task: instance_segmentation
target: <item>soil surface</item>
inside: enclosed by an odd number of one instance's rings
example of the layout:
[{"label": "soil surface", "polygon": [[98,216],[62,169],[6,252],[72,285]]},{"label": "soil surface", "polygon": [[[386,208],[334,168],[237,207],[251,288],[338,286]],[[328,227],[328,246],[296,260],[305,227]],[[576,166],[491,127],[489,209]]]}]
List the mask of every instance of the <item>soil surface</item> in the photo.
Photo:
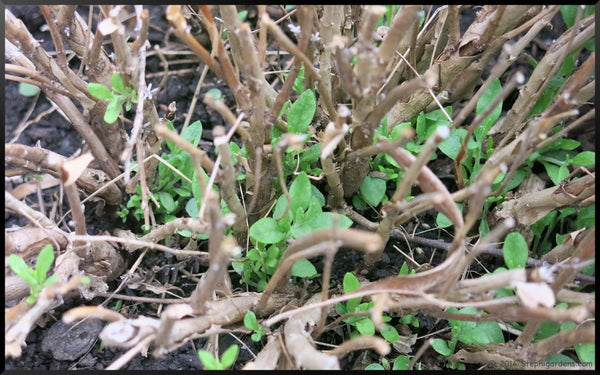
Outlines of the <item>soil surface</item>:
[{"label": "soil surface", "polygon": [[[97,336],[104,323],[96,321],[84,321],[78,324],[66,326],[60,320],[62,313],[76,306],[101,304],[106,299],[98,298],[88,301],[78,297],[68,298],[29,334],[22,356],[16,359],[6,359],[5,370],[31,370],[104,369],[123,354],[126,350],[113,350],[103,346]],[[52,104],[44,97],[25,97],[18,94],[18,83],[5,79],[5,140],[30,145],[37,145],[68,157],[82,147],[82,139],[67,120],[56,110],[51,111]],[[169,59],[169,70],[180,73],[170,74],[165,87],[158,95],[157,101],[160,116],[164,114],[168,104],[175,101],[177,105],[179,125],[183,122],[203,67],[190,55]],[[345,272],[354,271],[371,280],[396,274],[405,257],[395,248],[408,249],[406,241],[391,239],[381,259],[370,269],[362,269],[363,261],[361,254],[353,250],[341,249],[335,258],[332,281],[339,284]],[[137,355],[122,369],[127,370],[197,370],[203,368],[196,352],[204,346],[206,339],[197,339],[161,358]],[[45,22],[37,6],[5,6],[25,23],[28,28],[47,50],[54,49],[49,33],[43,27]],[[176,277],[178,269],[195,267],[189,262],[179,262],[174,258],[160,255],[146,257],[140,268],[155,271],[159,280],[167,282]],[[164,17],[164,6],[150,6],[151,26],[149,37],[151,44],[164,46],[166,42],[178,42],[168,32],[169,26]],[[89,234],[115,230],[115,225],[124,226],[115,214],[115,208],[106,207],[103,215],[87,215]],[[211,128],[216,125],[225,125],[222,117],[208,110],[200,99],[196,104],[192,121],[200,120],[204,128],[203,142],[212,140]],[[448,326],[445,322],[418,314],[420,326],[415,332],[420,337],[414,347],[419,348],[424,341],[423,336]],[[147,61],[147,82],[157,87],[161,81],[164,68],[157,56],[153,55]],[[436,265],[444,256],[443,250],[422,246],[414,251],[417,261]],[[127,316],[156,316],[157,304],[125,302]],[[249,335],[241,333],[236,335],[246,346],[241,349],[238,363],[244,363],[251,358],[250,351],[257,353],[261,346],[251,341]],[[205,79],[200,96],[212,88],[221,89],[231,108],[234,104],[228,88],[222,86],[210,71]],[[435,215],[429,211],[406,225],[408,230],[423,231],[427,226],[435,228]],[[536,58],[543,56],[545,43],[560,32],[561,24],[551,30],[546,29],[530,53]],[[430,369],[441,369],[444,360],[431,350],[420,360]],[[346,357],[343,362],[344,369],[351,369],[356,362],[363,360],[364,353],[357,352]],[[24,225],[28,221],[16,215],[5,214],[6,228],[16,225]],[[44,200],[47,205],[57,200],[58,188],[44,190]],[[220,352],[236,341],[231,335],[221,335],[219,340]],[[437,239],[451,240],[450,234],[437,230],[422,235]],[[492,270],[501,263],[494,257],[483,257],[487,270]],[[195,285],[171,284],[189,295]],[[329,341],[339,340],[338,334],[331,330],[321,339]],[[373,352],[367,352],[370,362],[378,362],[378,356]],[[36,119],[24,129],[17,129],[19,124],[32,119]],[[587,134],[580,137],[581,142],[588,143],[594,139]],[[88,6],[80,6],[79,13],[87,18]],[[37,198],[33,195],[26,199],[35,209]],[[58,208],[60,216],[69,209],[66,204]],[[61,227],[67,231],[72,231],[63,220]],[[7,191],[13,188],[12,182],[5,182]],[[249,19],[257,16],[250,6]],[[122,293],[136,294],[136,290],[126,289]],[[114,281],[109,286],[113,291],[119,283]],[[114,308],[116,301],[111,300],[107,307]],[[318,284],[306,287],[318,289]],[[393,323],[403,329],[396,319]],[[317,261],[318,272],[322,265]],[[239,286],[234,278],[234,288]],[[473,272],[481,271],[474,267]]]}]

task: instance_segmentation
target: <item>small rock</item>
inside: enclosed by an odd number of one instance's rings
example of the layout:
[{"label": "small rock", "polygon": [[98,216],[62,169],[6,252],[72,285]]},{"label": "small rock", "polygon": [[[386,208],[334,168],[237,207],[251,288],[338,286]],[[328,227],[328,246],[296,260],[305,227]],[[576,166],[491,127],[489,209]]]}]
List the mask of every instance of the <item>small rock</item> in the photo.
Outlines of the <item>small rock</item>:
[{"label": "small rock", "polygon": [[103,326],[102,322],[97,319],[90,319],[72,324],[66,324],[61,321],[56,322],[46,333],[42,341],[42,350],[49,353],[57,360],[65,360],[72,361],[77,359],[87,352],[92,346],[96,340]]}]

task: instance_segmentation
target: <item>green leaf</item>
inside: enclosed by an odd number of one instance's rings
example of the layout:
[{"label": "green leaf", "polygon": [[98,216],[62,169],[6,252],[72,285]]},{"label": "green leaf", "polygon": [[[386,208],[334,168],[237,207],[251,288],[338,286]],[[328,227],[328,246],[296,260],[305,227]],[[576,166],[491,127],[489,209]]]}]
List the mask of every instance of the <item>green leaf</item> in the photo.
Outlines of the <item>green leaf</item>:
[{"label": "green leaf", "polygon": [[294,81],[293,88],[298,94],[302,94],[305,90],[303,82],[304,80],[304,67],[302,67],[297,76],[297,77]]},{"label": "green leaf", "polygon": [[256,262],[261,260],[262,258],[260,253],[258,249],[252,248],[254,249],[250,249],[247,254],[247,259],[251,260]]},{"label": "green leaf", "polygon": [[343,289],[345,294],[347,294],[355,291],[359,289],[360,288],[360,284],[357,278],[352,273],[348,272],[344,274],[343,283]]},{"label": "green leaf", "polygon": [[309,260],[305,259],[301,259],[294,263],[293,267],[292,265],[291,275],[302,278],[310,278],[316,275],[317,271],[313,264]]},{"label": "green leaf", "polygon": [[558,138],[558,139],[546,146],[539,150],[539,153],[545,153],[552,150],[564,150],[568,151],[573,150],[579,146],[580,142],[572,139],[564,138]]},{"label": "green leaf", "polygon": [[417,139],[418,143],[421,143],[426,139],[427,121],[426,117],[424,112],[420,112],[418,116],[417,115],[416,125],[416,129]]},{"label": "green leaf", "polygon": [[157,197],[161,204],[167,212],[172,212],[175,210],[176,206],[172,196],[167,192],[159,192],[154,194]]},{"label": "green leaf", "polygon": [[15,254],[10,254],[9,259],[9,265],[13,272],[23,279],[25,282],[31,286],[37,285],[37,280],[35,276],[34,272],[25,262],[25,261]]},{"label": "green leaf", "polygon": [[315,198],[317,201],[319,205],[319,207],[323,207],[325,204],[325,198],[324,196],[317,187],[311,184],[311,196]]},{"label": "green leaf", "polygon": [[568,170],[565,166],[559,166],[549,162],[541,161],[541,163],[545,168],[548,175],[552,181],[555,185],[559,185],[561,181],[569,175]]},{"label": "green leaf", "polygon": [[[440,212],[439,211],[436,217],[436,225],[441,228],[446,228],[452,226],[453,224],[452,222],[447,216]],[[457,206],[462,213],[462,204],[457,204]]]},{"label": "green leaf", "polygon": [[449,356],[453,353],[452,349],[449,348],[447,343],[444,339],[436,338],[432,340],[432,344],[431,344],[434,350],[438,353],[444,356]]},{"label": "green leaf", "polygon": [[[476,110],[476,114],[479,115],[485,112],[489,108],[493,101],[502,91],[502,87],[499,79],[495,78],[490,85],[490,86],[482,96],[477,103]],[[484,136],[488,132],[492,125],[497,121],[500,116],[502,109],[502,100],[497,106],[482,122],[479,127],[479,134]],[[480,141],[483,137],[479,137]]]},{"label": "green leaf", "polygon": [[230,368],[234,363],[236,359],[239,352],[239,346],[234,344],[235,345],[232,345],[222,354],[221,359],[221,365],[226,369]]},{"label": "green leaf", "polygon": [[214,98],[214,99],[218,99],[222,97],[223,95],[221,91],[217,88],[212,88],[208,90],[205,95],[208,95]]},{"label": "green leaf", "polygon": [[[360,288],[360,284],[357,278],[351,273],[347,272],[344,276],[343,281],[343,289],[345,294],[348,294]],[[346,303],[346,312],[355,312],[360,302],[360,297],[349,299]]]},{"label": "green leaf", "polygon": [[244,324],[248,329],[256,331],[260,330],[261,328],[257,321],[256,316],[254,312],[249,310],[245,315],[244,318]]},{"label": "green leaf", "polygon": [[574,348],[580,361],[583,363],[591,363],[595,367],[595,343],[584,343],[580,344],[574,344]]},{"label": "green leaf", "polygon": [[321,148],[322,144],[320,143],[316,143],[301,154],[300,158],[300,162],[301,166],[307,167],[307,168],[312,164],[318,161],[321,153]]},{"label": "green leaf", "polygon": [[225,369],[219,361],[213,357],[213,356],[210,352],[203,350],[199,350],[198,353],[199,358],[203,365],[206,370],[221,370]]},{"label": "green leaf", "polygon": [[360,186],[359,190],[363,199],[369,204],[374,207],[376,207],[380,204],[382,200],[385,195],[386,189],[386,182],[385,180],[367,175]]},{"label": "green leaf", "polygon": [[372,336],[375,334],[375,329],[374,324],[370,318],[364,318],[364,319],[357,321],[355,324],[356,329],[360,332],[361,335]]},{"label": "green leaf", "polygon": [[54,254],[53,245],[48,244],[41,250],[38,256],[35,267],[36,275],[39,284],[43,284],[46,279],[47,272],[51,269],[52,264],[54,260]]},{"label": "green leaf", "polygon": [[[577,11],[577,7],[580,5],[563,5],[560,10],[561,14],[567,28],[571,28],[575,22]],[[583,19],[590,15],[594,13],[596,6],[586,5],[581,14],[581,19]]]},{"label": "green leaf", "polygon": [[[295,239],[308,234],[316,230],[323,229],[332,228],[333,224],[333,218],[332,220],[333,213],[329,212],[320,212],[320,207],[318,207],[316,201],[312,200],[309,210],[313,207],[316,207],[319,209],[319,212],[309,215],[309,212],[300,220],[292,226],[292,234]],[[338,227],[343,228],[347,228],[351,227],[353,223],[351,219],[344,215],[338,215]],[[313,206],[313,201],[316,205]]]},{"label": "green leaf", "polygon": [[109,124],[111,124],[115,122],[119,116],[121,111],[121,108],[125,100],[122,96],[114,96],[108,105],[104,117],[104,121]]},{"label": "green leaf", "polygon": [[408,275],[409,270],[406,262],[403,262],[403,263],[398,274],[399,275]]},{"label": "green leaf", "polygon": [[397,342],[400,338],[400,336],[396,328],[389,324],[384,324],[380,332],[381,334],[388,342],[393,343]]},{"label": "green leaf", "polygon": [[442,141],[438,146],[441,151],[446,155],[454,161],[458,155],[464,136],[464,134],[462,138],[457,131],[465,129],[452,129],[449,137]]},{"label": "green leaf", "polygon": [[38,86],[23,82],[19,82],[18,90],[20,95],[27,97],[33,97],[37,95],[40,91],[40,89]]},{"label": "green leaf", "polygon": [[202,136],[203,127],[201,121],[198,120],[192,123],[182,131],[181,136],[189,142],[195,146],[199,146],[198,145]]},{"label": "green leaf", "polygon": [[312,90],[305,90],[292,105],[289,110],[287,119],[288,121],[288,130],[293,133],[301,134],[305,134],[314,116],[316,109],[316,99]]},{"label": "green leaf", "polygon": [[393,363],[392,370],[407,370],[411,360],[410,358],[404,355],[399,355],[394,361]]},{"label": "green leaf", "polygon": [[[547,357],[546,356],[545,362],[549,364],[554,364],[558,363],[565,364],[569,364],[576,365],[576,362],[571,358],[570,357],[563,354],[552,354]],[[555,366],[553,366],[549,368],[555,368]]]},{"label": "green leaf", "polygon": [[[44,288],[53,284],[59,280],[59,276],[58,274],[54,274],[52,275],[46,279],[47,280],[43,283],[42,288]],[[83,279],[82,282],[83,284]]]},{"label": "green leaf", "polygon": [[266,217],[262,218],[256,222],[250,227],[249,234],[254,241],[259,242],[266,244],[272,244],[277,243],[285,239],[287,234],[281,231],[277,222],[274,218]]},{"label": "green leaf", "polygon": [[292,213],[296,213],[299,208],[303,211],[307,209],[309,205],[311,197],[311,184],[306,172],[303,171],[298,175],[292,183],[289,190],[289,194],[291,199],[291,204],[290,208]]},{"label": "green leaf", "polygon": [[595,152],[589,151],[583,151],[575,156],[575,157],[571,159],[572,163],[577,165],[587,167],[595,165]]},{"label": "green leaf", "polygon": [[114,96],[115,95],[111,92],[109,88],[108,88],[102,84],[94,82],[90,82],[92,83],[88,83],[87,88],[91,95],[96,98],[98,99],[107,100],[111,100]]},{"label": "green leaf", "polygon": [[516,232],[512,232],[507,235],[503,247],[503,254],[505,263],[509,269],[514,269],[521,268],[525,267],[528,257],[528,247],[527,243],[525,239],[520,233]]},{"label": "green leaf", "polygon": [[122,94],[126,94],[126,90],[123,79],[120,74],[116,73],[115,73],[111,75],[111,79],[110,79],[112,87],[114,91]]},{"label": "green leaf", "polygon": [[498,323],[491,321],[485,321],[483,322],[477,322],[473,328],[462,329],[458,338],[459,341],[466,344],[478,344],[485,345],[491,343],[504,343],[504,336]]},{"label": "green leaf", "polygon": [[381,364],[377,363],[371,363],[365,367],[365,370],[385,370],[385,369]]},{"label": "green leaf", "polygon": [[188,215],[193,218],[198,218],[199,214],[199,211],[198,204],[195,198],[191,197],[186,204],[185,209]]}]

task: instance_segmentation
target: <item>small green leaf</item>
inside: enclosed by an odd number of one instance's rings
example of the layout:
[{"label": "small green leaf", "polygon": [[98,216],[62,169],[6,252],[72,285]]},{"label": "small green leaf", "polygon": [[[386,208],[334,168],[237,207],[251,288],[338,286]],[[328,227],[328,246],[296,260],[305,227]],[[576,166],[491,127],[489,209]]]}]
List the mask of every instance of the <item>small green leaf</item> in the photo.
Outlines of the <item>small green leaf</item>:
[{"label": "small green leaf", "polygon": [[104,117],[104,121],[109,124],[111,124],[115,122],[119,116],[121,111],[121,108],[125,100],[122,96],[114,96],[108,105]]},{"label": "small green leaf", "polygon": [[375,334],[375,329],[374,324],[370,318],[363,318],[365,319],[360,320],[355,323],[356,328],[360,333],[361,335],[372,336]]},{"label": "small green leaf", "polygon": [[507,235],[503,247],[503,254],[505,263],[509,269],[523,268],[526,264],[528,257],[528,246],[526,241],[520,233],[516,232],[512,232]]},{"label": "small green leaf", "polygon": [[259,242],[266,244],[272,244],[277,243],[286,238],[286,234],[281,231],[277,222],[274,218],[266,217],[262,218],[256,222],[250,227],[249,234],[254,241]]},{"label": "small green leaf", "polygon": [[261,340],[262,336],[263,335],[259,332],[255,332],[251,334],[251,337],[252,341],[257,342]]},{"label": "small green leaf", "polygon": [[464,136],[461,138],[458,131],[463,129],[452,129],[449,137],[442,141],[438,146],[441,151],[446,155],[453,160],[455,160],[460,150]]},{"label": "small green leaf", "polygon": [[317,273],[317,271],[313,264],[307,259],[301,259],[294,263],[293,267],[292,265],[291,275],[302,278],[309,278],[314,277]]},{"label": "small green leaf", "polygon": [[385,370],[385,369],[381,364],[377,363],[371,363],[365,367],[365,370]]},{"label": "small green leaf", "polygon": [[[59,280],[59,276],[58,274],[54,274],[52,275],[46,279],[42,286],[44,288],[53,284]],[[83,284],[83,279],[82,282]]]},{"label": "small green leaf", "polygon": [[392,370],[407,370],[411,360],[410,358],[404,355],[400,355],[395,359],[393,363]]},{"label": "small green leaf", "polygon": [[249,310],[245,315],[244,318],[244,324],[248,329],[256,331],[260,330],[261,328],[257,321],[256,316],[254,312]]},{"label": "small green leaf", "polygon": [[477,322],[474,328],[462,329],[459,336],[458,340],[466,344],[478,344],[485,345],[491,343],[504,343],[504,337],[501,329],[497,322],[489,321],[485,321],[483,322]]},{"label": "small green leaf", "polygon": [[432,340],[432,344],[431,344],[434,350],[438,353],[444,356],[449,356],[453,353],[452,349],[449,348],[447,343],[444,339],[436,338]]},{"label": "small green leaf", "polygon": [[[570,357],[563,354],[552,354],[547,357],[546,356],[545,362],[549,364],[554,364],[558,363],[565,364],[576,365],[576,362],[571,358]],[[555,368],[555,364],[554,366],[550,367],[551,368]]]},{"label": "small green leaf", "polygon": [[252,261],[254,261],[256,262],[261,260],[262,258],[260,253],[258,249],[252,248],[254,249],[250,249],[247,254],[247,258]]},{"label": "small green leaf", "polygon": [[384,337],[388,342],[392,343],[396,343],[400,338],[400,336],[396,328],[389,324],[384,324],[383,327],[380,332],[383,338]]},{"label": "small green leaf", "polygon": [[[347,272],[344,276],[343,281],[343,288],[345,295],[359,289],[360,288],[360,284],[357,278],[351,273]],[[360,302],[360,297],[349,299],[346,303],[346,312],[355,312]]]},{"label": "small green leaf", "polygon": [[239,346],[234,344],[235,345],[232,345],[222,354],[221,359],[221,365],[226,369],[230,368],[235,362],[236,359],[239,352]]},{"label": "small green leaf", "polygon": [[[494,100],[502,92],[502,87],[499,79],[495,78],[492,82],[489,87],[479,100],[476,107],[476,114],[478,115],[484,113],[490,106]],[[500,116],[502,109],[502,100],[494,109],[482,122],[480,126],[476,130],[479,140],[483,139],[482,135],[485,135]]]},{"label": "small green leaf", "polygon": [[303,211],[307,209],[309,205],[311,197],[311,184],[306,172],[303,171],[297,176],[291,185],[289,190],[289,194],[291,199],[291,204],[290,208],[292,213],[296,213],[299,208]]},{"label": "small green leaf", "polygon": [[584,343],[580,344],[574,344],[574,348],[580,361],[583,363],[591,363],[595,367],[595,343]]},{"label": "small green leaf", "polygon": [[325,198],[324,196],[317,187],[311,184],[311,194],[317,201],[319,205],[319,207],[323,207],[325,204]]},{"label": "small green leaf", "polygon": [[105,86],[104,85],[99,83],[91,82],[92,83],[88,83],[87,88],[91,95],[98,99],[105,100],[111,100],[114,96],[114,95],[110,90],[110,89]]},{"label": "small green leaf", "polygon": [[201,121],[198,120],[192,123],[182,131],[181,136],[189,142],[193,144],[194,146],[198,146],[202,136],[203,127]]},{"label": "small green leaf", "polygon": [[38,86],[23,82],[19,82],[18,90],[20,95],[27,97],[33,97],[35,96],[39,93],[40,89]]},{"label": "small green leaf", "polygon": [[217,88],[212,88],[208,90],[205,95],[208,95],[214,98],[214,99],[218,99],[222,97],[223,95],[221,91]]},{"label": "small green leaf", "polygon": [[246,20],[248,13],[249,12],[245,10],[243,11],[238,12],[238,17],[240,21],[240,22],[244,22]]},{"label": "small green leaf", "polygon": [[403,262],[403,263],[398,274],[399,275],[408,275],[409,271],[408,266],[406,262]]},{"label": "small green leaf", "polygon": [[175,210],[176,206],[172,196],[167,192],[159,192],[154,194],[157,197],[161,204],[167,212],[172,212]]},{"label": "small green leaf", "polygon": [[348,272],[344,275],[343,282],[343,289],[345,294],[347,294],[355,291],[359,289],[360,288],[360,284],[357,278],[352,273]]},{"label": "small green leaf", "polygon": [[595,165],[595,152],[589,151],[583,151],[575,156],[575,157],[571,159],[572,163],[577,165],[587,167]]},{"label": "small green leaf", "polygon": [[54,260],[54,251],[52,245],[48,244],[41,250],[39,254],[37,259],[35,268],[36,272],[36,276],[38,283],[42,284],[46,280],[46,276],[51,267]]},{"label": "small green leaf", "polygon": [[335,305],[335,309],[336,311],[340,316],[345,314],[348,312],[346,306],[346,304],[342,303],[338,303]]},{"label": "small green leaf", "polygon": [[190,198],[186,204],[185,209],[188,215],[193,218],[198,218],[199,212],[198,205],[196,199],[192,197],[193,198]]},{"label": "small green leaf", "polygon": [[[574,25],[576,17],[577,11],[577,7],[580,5],[563,5],[560,10],[562,17],[567,27],[570,28]],[[581,15],[581,20],[592,14],[594,14],[595,6],[585,5]]]},{"label": "small green leaf", "polygon": [[418,144],[426,140],[427,122],[427,120],[424,112],[420,112],[418,116],[417,115],[416,126],[416,130]]},{"label": "small green leaf", "polygon": [[[453,225],[452,221],[445,215],[440,212],[437,216],[436,219],[436,224],[441,228],[445,228],[449,227]],[[462,212],[462,206],[461,202],[456,204],[460,212]]]},{"label": "small green leaf", "polygon": [[110,79],[112,87],[114,91],[122,94],[126,94],[126,90],[123,79],[120,74],[116,73],[115,73],[111,75],[111,79]]},{"label": "small green leaf", "polygon": [[364,200],[373,207],[377,207],[381,202],[385,195],[386,189],[386,182],[385,180],[367,175],[363,181],[359,189],[360,193]]},{"label": "small green leaf", "polygon": [[206,370],[221,370],[225,369],[217,359],[215,359],[211,353],[207,351],[203,350],[199,350],[198,353],[199,358],[203,365]]},{"label": "small green leaf", "polygon": [[25,262],[25,261],[18,256],[14,254],[10,254],[9,259],[9,265],[13,272],[23,279],[26,283],[32,286],[36,285],[37,283],[34,272]]},{"label": "small green leaf", "polygon": [[306,134],[308,127],[312,121],[316,110],[316,99],[312,90],[305,90],[292,105],[289,110],[287,119],[288,121],[288,128],[290,132],[298,134]]}]

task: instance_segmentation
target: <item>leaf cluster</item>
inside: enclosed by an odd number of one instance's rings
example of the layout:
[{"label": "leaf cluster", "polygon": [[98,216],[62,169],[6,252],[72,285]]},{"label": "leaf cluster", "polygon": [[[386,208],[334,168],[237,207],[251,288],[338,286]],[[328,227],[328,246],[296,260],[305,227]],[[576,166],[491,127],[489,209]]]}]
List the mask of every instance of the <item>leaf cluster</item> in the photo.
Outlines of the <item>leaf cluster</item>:
[{"label": "leaf cluster", "polygon": [[46,287],[58,281],[59,275],[57,274],[47,277],[47,274],[50,270],[54,260],[54,251],[52,245],[46,245],[40,252],[37,259],[36,264],[34,268],[29,267],[19,256],[12,254],[9,257],[9,265],[13,272],[23,279],[30,287],[30,296],[26,298],[27,303],[31,305],[35,303],[40,292]]},{"label": "leaf cluster", "polygon": [[106,123],[111,124],[115,122],[120,114],[123,106],[125,106],[125,110],[127,111],[131,110],[133,104],[137,103],[138,99],[136,90],[125,85],[124,81],[121,75],[117,73],[112,74],[110,79],[113,91],[104,85],[99,83],[93,82],[88,83],[87,89],[91,95],[98,99],[104,100],[109,102],[105,112],[104,119]]}]

